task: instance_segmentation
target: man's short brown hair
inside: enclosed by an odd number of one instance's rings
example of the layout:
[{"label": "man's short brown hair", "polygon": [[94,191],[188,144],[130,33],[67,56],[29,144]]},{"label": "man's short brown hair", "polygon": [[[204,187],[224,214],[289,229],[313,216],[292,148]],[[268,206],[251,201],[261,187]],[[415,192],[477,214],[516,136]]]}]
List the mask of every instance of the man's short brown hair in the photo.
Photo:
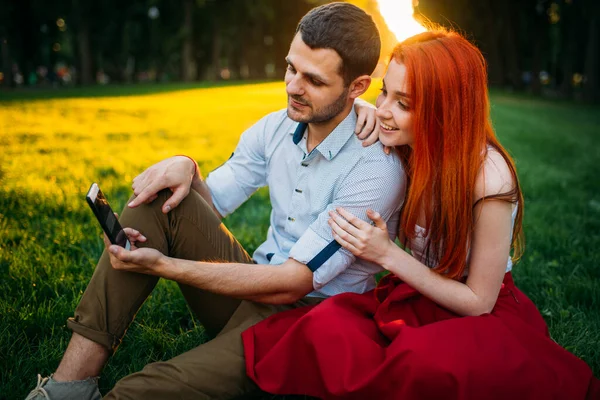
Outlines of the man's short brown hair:
[{"label": "man's short brown hair", "polygon": [[379,59],[381,48],[381,43],[378,30],[371,16],[358,7],[348,3],[336,2],[317,7],[308,12],[301,20],[296,31],[300,33],[304,43],[313,49],[326,48],[335,50],[342,59],[340,74],[344,78],[344,83],[347,87],[353,80],[362,75],[370,75],[374,70]]}]

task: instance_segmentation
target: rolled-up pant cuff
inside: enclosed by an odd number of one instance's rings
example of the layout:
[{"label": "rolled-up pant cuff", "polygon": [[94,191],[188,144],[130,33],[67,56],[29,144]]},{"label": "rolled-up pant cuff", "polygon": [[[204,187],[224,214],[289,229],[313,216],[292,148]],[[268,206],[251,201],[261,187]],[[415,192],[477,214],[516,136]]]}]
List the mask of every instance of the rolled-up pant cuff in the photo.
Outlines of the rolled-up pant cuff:
[{"label": "rolled-up pant cuff", "polygon": [[101,345],[107,349],[111,354],[115,351],[121,342],[120,338],[115,335],[105,332],[98,331],[84,325],[78,322],[73,318],[68,318],[67,323],[67,327],[74,332],[92,341]]}]

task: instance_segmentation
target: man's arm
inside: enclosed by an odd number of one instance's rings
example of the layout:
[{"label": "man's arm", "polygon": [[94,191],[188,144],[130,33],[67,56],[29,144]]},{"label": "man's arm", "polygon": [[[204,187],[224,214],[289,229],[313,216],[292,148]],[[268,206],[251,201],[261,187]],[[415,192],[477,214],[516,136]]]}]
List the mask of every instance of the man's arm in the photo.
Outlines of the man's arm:
[{"label": "man's arm", "polygon": [[157,250],[150,248],[135,248],[129,251],[119,246],[113,245],[105,238],[112,265],[115,269],[158,276],[215,293],[237,298],[272,304],[287,304],[295,302],[313,290],[313,274],[306,265],[292,259],[289,259],[281,265],[262,265],[235,263],[220,263],[195,261],[171,258],[164,255]]},{"label": "man's arm", "polygon": [[223,217],[214,205],[210,189],[204,180],[201,174],[198,164],[192,160],[195,165],[195,173],[192,179],[191,185],[191,189],[197,192],[210,206],[219,219],[223,219]]},{"label": "man's arm", "polygon": [[231,263],[220,263],[198,262],[186,260],[170,259],[165,278],[169,279],[215,293],[237,298],[272,304],[289,304],[297,301],[313,290],[312,273],[307,266],[290,258],[281,265],[262,265]]}]

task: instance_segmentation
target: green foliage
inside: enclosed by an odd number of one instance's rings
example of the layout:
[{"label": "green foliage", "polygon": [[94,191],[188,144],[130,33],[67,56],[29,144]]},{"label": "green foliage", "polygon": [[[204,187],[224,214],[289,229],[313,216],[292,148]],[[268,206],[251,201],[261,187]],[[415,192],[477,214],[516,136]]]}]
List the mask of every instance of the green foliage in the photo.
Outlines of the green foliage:
[{"label": "green foliage", "polygon": [[[64,321],[71,316],[102,250],[100,231],[83,198],[91,182],[98,181],[117,211],[130,195],[131,179],[154,161],[182,152],[197,159],[205,172],[217,167],[232,153],[240,133],[258,118],[286,104],[282,84],[261,84],[120,97],[48,99],[46,93],[39,93],[44,100],[6,101],[0,110],[0,328],[0,398],[23,398],[33,386],[37,372],[46,375],[54,371],[70,337]],[[597,127],[600,123],[599,109],[563,103],[545,102],[497,93],[493,95],[493,117],[498,134],[517,161],[526,200],[525,227],[527,241],[525,255],[515,268],[516,283],[529,295],[542,312],[556,341],[590,364],[597,376],[600,372],[600,270],[596,267],[600,262],[600,183],[596,175],[600,151]],[[119,350],[103,373],[101,387],[104,392],[123,376],[141,369],[147,362],[168,359],[207,340],[205,333],[188,310],[175,284],[162,281],[143,306]],[[251,253],[265,238],[270,208],[267,191],[261,190],[224,222]]]}]

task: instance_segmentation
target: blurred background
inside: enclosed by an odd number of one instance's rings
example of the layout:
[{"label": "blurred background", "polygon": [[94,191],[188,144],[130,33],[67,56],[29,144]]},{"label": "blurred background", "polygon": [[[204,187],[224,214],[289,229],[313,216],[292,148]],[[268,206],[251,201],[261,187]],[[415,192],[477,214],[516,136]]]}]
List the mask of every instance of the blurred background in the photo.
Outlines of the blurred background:
[{"label": "blurred background", "polygon": [[[97,181],[115,210],[121,210],[131,194],[131,180],[150,165],[178,153],[194,157],[205,174],[225,162],[234,149],[242,132],[268,113],[286,107],[287,97],[283,80],[286,55],[300,17],[323,1],[289,0],[0,0],[0,400],[24,398],[35,385],[36,374],[49,375],[56,368],[71,335],[64,322],[72,315],[103,249],[101,230],[83,198],[91,183]],[[600,108],[599,103],[600,0],[371,0],[352,0],[374,17],[383,38],[382,60],[375,74],[382,77],[393,44],[424,29],[418,22],[431,21],[460,30],[481,48],[489,64],[491,115],[497,135],[515,159],[525,197],[526,253],[513,271],[519,287],[533,300],[546,320],[553,339],[590,365],[597,377],[600,373],[600,186],[597,169],[600,162]],[[186,305],[175,282],[161,280],[129,329],[122,345],[103,373],[100,385],[103,394],[125,375],[138,371],[149,362],[169,359],[202,343],[209,338]],[[268,189],[261,189],[223,222],[250,254],[264,240],[269,224],[270,203]],[[378,77],[363,97],[373,103],[381,86]]]},{"label": "blurred background", "polygon": [[[0,0],[0,85],[5,89],[154,82],[183,82],[233,80],[279,80],[284,74],[286,53],[298,21],[310,8],[328,1],[311,0],[53,0]],[[383,55],[387,55],[401,32],[412,22],[412,11],[417,20],[426,20],[460,29],[480,47],[489,62],[489,79],[492,86],[539,95],[593,102],[599,101],[600,47],[600,2],[596,0],[350,0],[371,13],[377,22],[383,37]]]}]

